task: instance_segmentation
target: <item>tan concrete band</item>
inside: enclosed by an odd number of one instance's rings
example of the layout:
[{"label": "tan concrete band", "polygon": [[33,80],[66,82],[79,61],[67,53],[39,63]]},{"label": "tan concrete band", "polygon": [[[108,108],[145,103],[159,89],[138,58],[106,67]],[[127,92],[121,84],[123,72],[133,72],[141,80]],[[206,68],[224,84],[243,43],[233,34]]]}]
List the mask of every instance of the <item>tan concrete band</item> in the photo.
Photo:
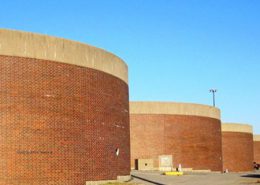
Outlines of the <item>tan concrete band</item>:
[{"label": "tan concrete band", "polygon": [[167,102],[130,102],[130,113],[133,114],[166,114],[185,115],[200,116],[213,118],[218,119],[220,119],[220,110],[217,108],[211,106],[196,104],[187,103]]},{"label": "tan concrete band", "polygon": [[128,70],[127,66],[121,59],[114,55],[102,49],[97,48],[86,44],[81,43],[60,38],[53,37],[49,36],[26,32],[8,30],[0,29],[0,55],[15,56],[24,57],[47,60],[76,65],[90,68],[102,71],[117,77],[128,83]]},{"label": "tan concrete band", "polygon": [[234,132],[249,133],[253,133],[253,129],[251,125],[247,124],[231,123],[222,123],[221,128],[222,128],[222,132]]},{"label": "tan concrete band", "polygon": [[253,141],[260,141],[260,135],[254,135],[253,137]]},{"label": "tan concrete band", "polygon": [[91,181],[86,181],[86,185],[94,185],[109,184],[116,184],[120,183],[121,185],[121,182],[126,182],[130,180],[131,180],[131,176],[129,175],[125,175],[127,176],[117,176],[117,180],[107,180]]}]

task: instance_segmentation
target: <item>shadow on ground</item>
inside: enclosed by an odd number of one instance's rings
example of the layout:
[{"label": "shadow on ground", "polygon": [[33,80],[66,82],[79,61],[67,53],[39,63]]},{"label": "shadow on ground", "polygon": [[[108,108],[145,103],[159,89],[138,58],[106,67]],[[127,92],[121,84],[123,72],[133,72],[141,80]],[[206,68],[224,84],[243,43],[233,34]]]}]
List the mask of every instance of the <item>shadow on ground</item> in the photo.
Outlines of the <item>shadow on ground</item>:
[{"label": "shadow on ground", "polygon": [[259,178],[260,180],[260,174],[247,174],[245,175],[241,175],[241,177],[254,178]]},{"label": "shadow on ground", "polygon": [[133,175],[131,175],[132,177],[138,179],[148,182],[152,184],[159,185],[166,185],[164,184],[163,184],[153,181],[140,177]]}]

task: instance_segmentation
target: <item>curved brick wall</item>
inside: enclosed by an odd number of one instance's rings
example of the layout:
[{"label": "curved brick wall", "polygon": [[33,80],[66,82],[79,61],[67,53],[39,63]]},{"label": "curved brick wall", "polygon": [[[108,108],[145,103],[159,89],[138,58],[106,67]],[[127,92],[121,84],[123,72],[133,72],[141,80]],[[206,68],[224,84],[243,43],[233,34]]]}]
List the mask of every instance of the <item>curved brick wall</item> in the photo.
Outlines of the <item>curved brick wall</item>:
[{"label": "curved brick wall", "polygon": [[[24,184],[83,185],[86,181],[109,180],[115,179],[119,176],[130,175],[130,147],[128,101],[128,86],[125,81],[111,74],[96,69],[46,60],[35,59],[23,57],[0,55],[0,107],[1,112],[0,121],[0,184],[10,184],[17,185]],[[116,156],[116,148],[119,148],[119,156]],[[0,47],[0,54],[3,52]]]},{"label": "curved brick wall", "polygon": [[252,127],[248,125],[236,124],[222,124],[222,140],[223,162],[223,170],[227,169],[231,172],[238,172],[249,171],[253,170],[253,142]]},{"label": "curved brick wall", "polygon": [[260,135],[255,135],[253,136],[254,144],[254,161],[258,163],[260,163]]},{"label": "curved brick wall", "polygon": [[[167,108],[168,112],[171,109],[172,114],[160,114],[158,109],[151,114],[150,110],[148,115],[144,113],[147,106],[152,110],[154,106],[163,107],[165,103],[135,102],[130,104],[130,126],[131,148],[131,167],[134,167],[134,160],[141,158],[152,158],[154,161],[154,166],[158,168],[158,155],[173,155],[173,166],[177,167],[180,162],[184,168],[190,168],[202,170],[209,169],[213,171],[222,171],[222,162],[221,158],[222,154],[221,147],[221,129],[220,120],[215,118],[200,116],[198,115],[206,112],[205,109],[212,109],[212,107],[203,106],[197,105],[197,111],[196,115],[187,115],[193,113],[185,109],[190,106],[196,106],[195,104],[190,104],[168,103]],[[137,115],[137,109],[141,113]],[[177,107],[179,106],[183,107],[180,109]],[[147,104],[144,106],[141,104]],[[187,114],[185,115],[179,115],[181,114]]]}]

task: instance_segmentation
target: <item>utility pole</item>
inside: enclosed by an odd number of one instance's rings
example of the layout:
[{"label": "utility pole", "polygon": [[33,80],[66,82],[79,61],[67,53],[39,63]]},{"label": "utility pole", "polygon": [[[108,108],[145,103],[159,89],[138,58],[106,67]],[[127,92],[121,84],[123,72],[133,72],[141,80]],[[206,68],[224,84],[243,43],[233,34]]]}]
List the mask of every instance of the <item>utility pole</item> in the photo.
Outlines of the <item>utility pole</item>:
[{"label": "utility pole", "polygon": [[215,108],[215,94],[217,91],[217,89],[210,89],[209,92],[212,93],[213,97],[213,105]]}]

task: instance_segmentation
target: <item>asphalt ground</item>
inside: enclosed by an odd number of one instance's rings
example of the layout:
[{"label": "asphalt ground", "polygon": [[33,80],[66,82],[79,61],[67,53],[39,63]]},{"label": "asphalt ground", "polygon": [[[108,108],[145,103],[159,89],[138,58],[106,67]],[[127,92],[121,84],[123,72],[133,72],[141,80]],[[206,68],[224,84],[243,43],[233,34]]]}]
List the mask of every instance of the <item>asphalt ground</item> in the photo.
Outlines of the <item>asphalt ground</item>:
[{"label": "asphalt ground", "polygon": [[132,171],[131,174],[133,178],[130,183],[134,183],[146,185],[260,185],[260,172],[238,173],[225,173],[227,174],[221,173],[189,173],[185,175],[181,176],[166,176],[161,174],[161,172],[155,171],[144,172],[140,171]]}]

